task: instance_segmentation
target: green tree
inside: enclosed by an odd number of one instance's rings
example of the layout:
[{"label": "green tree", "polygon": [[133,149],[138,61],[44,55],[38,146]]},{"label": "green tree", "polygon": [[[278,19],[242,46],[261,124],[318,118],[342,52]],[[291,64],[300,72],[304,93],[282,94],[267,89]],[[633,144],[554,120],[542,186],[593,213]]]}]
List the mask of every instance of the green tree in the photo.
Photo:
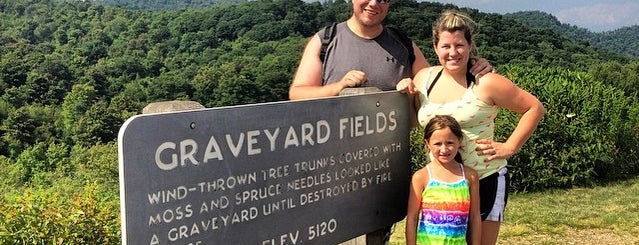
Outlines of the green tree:
[{"label": "green tree", "polygon": [[44,61],[29,72],[27,79],[27,83],[23,86],[27,86],[29,92],[28,96],[35,99],[34,103],[49,104],[59,104],[62,100],[71,86],[71,82],[73,79],[73,75],[66,64],[63,63],[63,61],[59,55],[50,55]]},{"label": "green tree", "polygon": [[81,120],[94,102],[95,96],[96,98],[95,90],[92,86],[84,84],[75,84],[62,103],[62,114],[64,129],[63,134],[65,138],[65,142],[74,143],[74,137],[77,137],[78,131],[84,130],[78,125]]},{"label": "green tree", "polygon": [[595,80],[610,84],[617,87],[621,88],[629,94],[637,92],[637,85],[639,85],[639,62],[634,62],[624,65],[623,65],[616,61],[607,61],[592,65],[589,69],[589,72]]},{"label": "green tree", "polygon": [[24,177],[23,182],[27,183],[33,181],[35,185],[48,186],[51,184],[51,179],[47,179],[47,173],[55,170],[55,162],[49,162],[47,158],[46,159],[47,145],[41,142],[27,148],[20,153],[16,160],[16,164],[23,167],[26,171],[26,175]]},{"label": "green tree", "polygon": [[97,100],[91,105],[86,112],[82,113],[76,122],[74,133],[71,137],[73,143],[82,146],[90,146],[99,143],[104,143],[109,142],[117,138],[118,129],[121,123],[116,112],[110,111],[107,102],[101,100]]},{"label": "green tree", "polygon": [[21,107],[11,113],[2,123],[2,133],[3,131],[2,139],[7,149],[2,151],[8,153],[10,157],[16,157],[25,149],[29,146],[36,143],[36,136],[34,132],[37,127],[36,121],[29,115],[28,107]]}]

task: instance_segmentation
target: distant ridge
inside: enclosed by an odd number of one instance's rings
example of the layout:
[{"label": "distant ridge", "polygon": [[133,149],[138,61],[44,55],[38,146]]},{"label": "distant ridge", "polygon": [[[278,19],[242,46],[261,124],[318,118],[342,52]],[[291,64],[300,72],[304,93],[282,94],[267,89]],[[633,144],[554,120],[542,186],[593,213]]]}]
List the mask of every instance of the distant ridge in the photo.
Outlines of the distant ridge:
[{"label": "distant ridge", "polygon": [[89,2],[93,2],[102,4],[110,6],[114,6],[132,9],[161,10],[181,9],[190,8],[194,8],[203,7],[220,4],[234,4],[239,3],[248,2],[248,0],[165,0],[161,1],[157,0],[57,0],[59,1],[74,2],[72,1]]},{"label": "distant ridge", "polygon": [[545,29],[549,29],[557,33],[570,39],[579,40],[587,43],[594,47],[596,47],[611,52],[624,54],[636,57],[639,57],[639,25],[621,28],[611,31],[597,33],[572,25],[561,23],[554,15],[539,11],[523,11],[504,15],[505,17],[514,19],[519,22],[534,28]]},{"label": "distant ridge", "polygon": [[[639,57],[639,25],[622,28],[612,31],[597,33],[592,32],[587,29],[568,24],[561,23],[555,16],[541,11],[523,11],[507,14],[490,14],[517,22],[533,29],[546,30],[550,30],[557,36],[571,40],[578,43],[622,56],[635,59]],[[231,5],[249,2],[258,0],[143,0],[52,0],[60,2],[92,2],[108,6],[112,6],[137,10],[177,10],[191,8],[203,8],[212,6]],[[418,5],[414,0],[395,0],[393,7],[397,8],[405,5],[414,7]],[[432,5],[435,9],[457,7],[452,4],[427,3],[427,5]],[[328,3],[345,3],[349,1],[318,0],[319,2]],[[405,28],[408,33],[416,36],[410,28]],[[304,3],[313,2],[313,0],[303,0]],[[388,19],[389,23],[392,22],[393,14]],[[482,13],[479,10],[473,9],[476,13]],[[397,20],[400,25],[404,25],[401,21]]]}]

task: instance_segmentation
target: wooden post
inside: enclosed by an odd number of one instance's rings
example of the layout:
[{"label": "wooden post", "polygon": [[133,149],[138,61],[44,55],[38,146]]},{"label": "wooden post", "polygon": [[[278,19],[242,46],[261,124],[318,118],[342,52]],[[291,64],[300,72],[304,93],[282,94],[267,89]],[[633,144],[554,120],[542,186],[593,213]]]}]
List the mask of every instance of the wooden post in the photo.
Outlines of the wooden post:
[{"label": "wooden post", "polygon": [[142,114],[150,114],[155,113],[170,112],[186,110],[200,109],[204,109],[205,107],[199,103],[194,101],[164,101],[160,102],[154,102],[149,104],[142,109]]}]

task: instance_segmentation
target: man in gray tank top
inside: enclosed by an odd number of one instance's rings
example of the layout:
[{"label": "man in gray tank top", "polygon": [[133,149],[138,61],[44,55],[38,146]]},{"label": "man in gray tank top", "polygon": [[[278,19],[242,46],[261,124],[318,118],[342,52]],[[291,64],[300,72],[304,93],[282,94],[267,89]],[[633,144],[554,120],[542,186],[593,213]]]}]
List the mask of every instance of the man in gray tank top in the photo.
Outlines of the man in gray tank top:
[{"label": "man in gray tank top", "polygon": [[[372,39],[366,39],[359,36],[350,30],[345,22],[335,25],[334,41],[330,42],[327,48],[325,58],[323,62],[323,81],[322,85],[339,82],[345,74],[352,70],[359,70],[365,73],[368,80],[360,86],[372,87],[376,87],[382,90],[394,90],[397,82],[404,78],[408,78],[412,77],[412,67],[409,58],[409,52],[403,44],[386,28],[377,36]],[[318,34],[322,37],[327,29],[323,29]],[[353,53],[357,55],[340,55]]]}]

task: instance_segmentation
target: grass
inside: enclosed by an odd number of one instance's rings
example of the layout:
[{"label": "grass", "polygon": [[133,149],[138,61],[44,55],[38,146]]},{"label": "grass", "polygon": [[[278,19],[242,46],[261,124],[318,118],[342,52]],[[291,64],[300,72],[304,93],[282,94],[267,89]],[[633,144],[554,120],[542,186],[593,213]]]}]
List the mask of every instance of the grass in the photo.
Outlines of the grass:
[{"label": "grass", "polygon": [[[592,188],[578,188],[566,190],[553,190],[540,193],[512,194],[507,205],[505,220],[501,228],[498,244],[595,244],[599,245],[608,244],[639,244],[639,178],[627,181],[622,181],[611,185]],[[404,244],[404,220],[396,224],[389,244]]]}]

